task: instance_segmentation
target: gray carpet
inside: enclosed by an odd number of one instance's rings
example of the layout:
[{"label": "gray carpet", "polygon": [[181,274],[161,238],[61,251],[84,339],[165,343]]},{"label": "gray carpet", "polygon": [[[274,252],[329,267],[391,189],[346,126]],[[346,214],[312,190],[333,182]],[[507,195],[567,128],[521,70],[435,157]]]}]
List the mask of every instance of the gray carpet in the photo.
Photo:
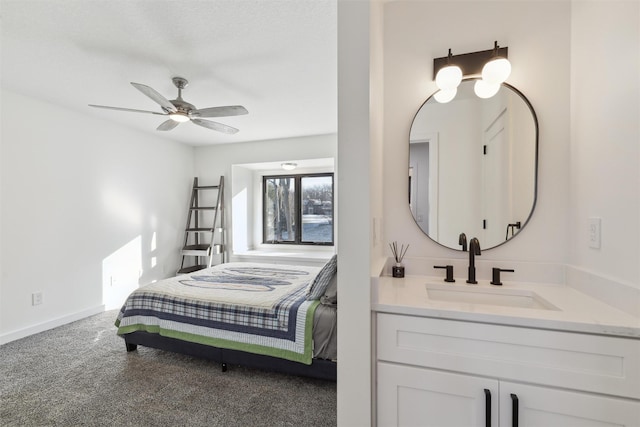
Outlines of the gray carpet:
[{"label": "gray carpet", "polygon": [[117,311],[109,311],[80,321],[0,346],[0,426],[15,426],[336,426],[336,383],[236,367],[223,373],[217,363],[139,346],[136,352],[126,353],[123,339],[116,336],[114,323]]}]

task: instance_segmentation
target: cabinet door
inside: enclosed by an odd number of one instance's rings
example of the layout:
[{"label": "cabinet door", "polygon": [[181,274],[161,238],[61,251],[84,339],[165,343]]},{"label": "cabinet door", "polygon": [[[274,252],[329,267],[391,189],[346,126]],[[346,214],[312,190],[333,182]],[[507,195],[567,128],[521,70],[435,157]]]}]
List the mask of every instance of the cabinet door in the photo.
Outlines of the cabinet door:
[{"label": "cabinet door", "polygon": [[[536,386],[517,384],[500,381],[500,426],[537,427],[603,427],[622,426],[635,427],[640,425],[640,402],[626,399],[619,399],[577,392],[559,390]],[[514,424],[513,409],[515,400],[512,395],[517,399],[518,424]]]},{"label": "cabinet door", "polygon": [[[401,426],[431,426],[435,427],[498,426],[498,381],[471,376],[378,362],[377,394],[378,427]],[[489,413],[490,421],[487,417],[487,405],[490,409]]]}]

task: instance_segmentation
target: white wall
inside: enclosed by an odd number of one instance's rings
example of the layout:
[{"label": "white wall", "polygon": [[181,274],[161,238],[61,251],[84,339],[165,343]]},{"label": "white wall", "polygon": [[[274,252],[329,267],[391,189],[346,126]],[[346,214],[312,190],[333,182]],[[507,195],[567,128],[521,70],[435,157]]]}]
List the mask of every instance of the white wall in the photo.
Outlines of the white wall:
[{"label": "white wall", "polygon": [[385,5],[384,48],[384,78],[385,92],[384,155],[385,239],[412,245],[407,256],[422,257],[464,258],[464,254],[439,246],[424,235],[413,221],[405,196],[407,175],[409,131],[413,117],[425,99],[435,91],[432,70],[433,58],[445,56],[450,47],[453,54],[490,49],[496,39],[501,46],[508,46],[513,69],[508,81],[526,95],[536,111],[540,124],[540,156],[538,201],[534,215],[527,227],[506,247],[499,247],[482,253],[482,260],[511,260],[564,263],[568,255],[569,135],[570,3],[529,1],[507,2],[392,1]]},{"label": "white wall", "polygon": [[[100,311],[113,294],[117,300],[119,291],[174,274],[178,266],[178,252],[181,242],[193,170],[193,148],[144,135],[3,89],[2,96],[1,232],[2,274],[0,281],[0,343],[33,333]],[[42,291],[44,299],[43,305],[32,306],[31,294]]]},{"label": "white wall", "polygon": [[254,203],[255,197],[253,193],[253,186],[254,174],[252,170],[242,166],[232,165],[231,182],[231,203],[230,208],[236,221],[230,221],[229,229],[234,240],[229,242],[228,247],[232,252],[244,252],[254,248],[253,235],[254,237],[254,219],[252,213],[255,208]]},{"label": "white wall", "polygon": [[370,9],[370,32],[369,36],[370,66],[369,76],[370,84],[369,90],[370,96],[369,104],[370,108],[370,144],[369,151],[371,168],[369,172],[370,180],[370,208],[372,219],[371,229],[372,233],[371,244],[372,268],[377,268],[378,261],[385,257],[385,253],[388,246],[384,238],[384,230],[383,221],[385,201],[383,191],[385,158],[384,157],[384,75],[384,12],[383,3],[379,1],[372,1]]},{"label": "white wall", "polygon": [[[577,1],[572,4],[571,36],[572,40],[571,143],[571,248],[570,263],[576,268],[592,272],[640,288],[640,45],[640,3],[636,1],[587,2]],[[589,248],[587,219],[591,216],[601,218],[601,248]]]},{"label": "white wall", "polygon": [[[373,178],[381,172],[375,169],[381,162],[381,156],[375,151],[379,141],[380,124],[372,121],[370,116],[379,117],[382,100],[379,96],[374,100],[370,97],[370,93],[379,93],[377,63],[370,64],[371,55],[370,44],[378,40],[375,30],[378,21],[370,15],[380,12],[376,3],[347,0],[338,0],[338,7],[338,187],[338,301],[342,308],[338,316],[338,405],[337,418],[338,426],[371,426],[372,397],[371,332],[370,291],[371,257],[376,257],[377,248],[372,250],[374,241],[371,227],[383,195],[372,195],[380,189],[375,186],[380,178]],[[374,25],[374,31],[370,31],[370,23]]]}]

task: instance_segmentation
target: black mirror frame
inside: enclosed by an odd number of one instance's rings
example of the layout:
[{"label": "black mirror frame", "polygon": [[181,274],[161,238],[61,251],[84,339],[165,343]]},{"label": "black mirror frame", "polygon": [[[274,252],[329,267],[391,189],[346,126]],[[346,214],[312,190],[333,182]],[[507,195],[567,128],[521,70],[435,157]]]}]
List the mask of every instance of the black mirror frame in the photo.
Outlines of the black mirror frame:
[{"label": "black mirror frame", "polygon": [[[524,229],[529,222],[534,213],[537,202],[538,192],[539,158],[539,124],[537,115],[532,105],[525,95],[520,90],[505,82],[500,85],[507,87],[521,98],[527,106],[532,115],[535,132],[535,152],[534,159],[535,163],[534,170],[534,182],[533,191],[534,189],[533,201],[529,215],[521,225],[520,230]],[[447,246],[435,240],[422,230],[413,214],[411,213],[412,218],[422,233],[439,246],[459,252],[463,252],[463,250]],[[411,130],[418,114],[424,105],[431,100],[438,91],[436,91],[429,96],[420,106],[417,110],[411,122],[409,129],[409,135],[411,134]],[[487,250],[499,247],[509,242],[522,232],[520,231],[508,239],[496,245],[481,249]],[[480,80],[480,77],[465,77],[461,82],[469,81]],[[407,164],[410,164],[410,156],[408,151]],[[410,185],[409,176],[407,178],[407,184]]]}]

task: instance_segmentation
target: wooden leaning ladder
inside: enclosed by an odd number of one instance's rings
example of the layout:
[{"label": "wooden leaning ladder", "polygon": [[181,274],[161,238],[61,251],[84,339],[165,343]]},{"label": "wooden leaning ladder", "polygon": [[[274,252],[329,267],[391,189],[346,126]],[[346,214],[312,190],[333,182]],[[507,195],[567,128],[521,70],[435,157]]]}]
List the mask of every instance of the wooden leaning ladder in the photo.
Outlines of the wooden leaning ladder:
[{"label": "wooden leaning ladder", "polygon": [[[176,274],[184,274],[203,269],[213,265],[214,258],[219,258],[221,264],[225,262],[225,252],[224,241],[225,237],[224,222],[224,176],[220,176],[219,185],[199,185],[197,176],[194,178],[182,250],[181,249],[182,258],[181,265]],[[200,192],[213,191],[218,192],[212,197],[216,199],[215,206],[201,206],[200,203],[203,197],[200,197]],[[200,222],[205,222],[208,218],[212,227],[200,227]],[[192,262],[187,262],[187,259],[192,259]]]}]

